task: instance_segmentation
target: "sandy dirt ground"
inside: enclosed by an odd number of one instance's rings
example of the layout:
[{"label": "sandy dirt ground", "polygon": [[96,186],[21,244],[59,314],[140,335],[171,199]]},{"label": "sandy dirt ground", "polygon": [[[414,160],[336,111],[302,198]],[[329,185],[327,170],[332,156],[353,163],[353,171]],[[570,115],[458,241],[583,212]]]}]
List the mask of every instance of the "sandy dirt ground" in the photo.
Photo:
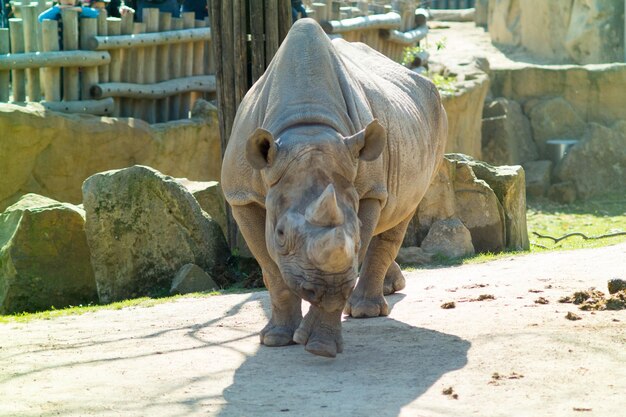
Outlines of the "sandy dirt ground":
[{"label": "sandy dirt ground", "polygon": [[[605,290],[609,278],[626,278],[626,243],[607,248],[517,256],[482,264],[407,272],[407,289],[387,298],[392,308],[390,316],[371,319],[346,319],[343,324],[345,351],[334,359],[313,356],[298,345],[280,348],[260,347],[257,336],[267,319],[269,300],[267,292],[184,299],[151,307],[101,311],[78,316],[0,325],[0,416],[13,416],[451,416],[623,416],[626,403],[626,311],[580,312],[575,305],[558,303],[560,297],[592,287]],[[564,318],[571,311],[582,318],[575,322]],[[443,303],[455,301],[455,309],[441,309]],[[474,301],[482,295],[494,296],[492,300]],[[534,303],[542,296],[549,304]]]}]

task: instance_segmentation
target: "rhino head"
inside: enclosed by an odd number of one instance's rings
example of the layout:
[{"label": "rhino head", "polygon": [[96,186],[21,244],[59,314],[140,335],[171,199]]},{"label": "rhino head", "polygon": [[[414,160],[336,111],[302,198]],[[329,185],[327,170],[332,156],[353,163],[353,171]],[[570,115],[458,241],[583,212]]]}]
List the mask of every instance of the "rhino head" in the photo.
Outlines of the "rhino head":
[{"label": "rhino head", "polygon": [[357,278],[360,245],[359,198],[354,182],[357,172],[358,160],[374,160],[381,154],[386,142],[386,135],[383,127],[375,119],[366,128],[352,136],[344,137],[327,127],[303,126],[290,129],[276,140],[270,132],[260,128],[256,130],[247,142],[246,157],[254,169],[259,169],[268,188],[266,198],[266,243],[269,254],[277,265],[286,284],[303,299],[328,312],[342,310],[354,287]]}]

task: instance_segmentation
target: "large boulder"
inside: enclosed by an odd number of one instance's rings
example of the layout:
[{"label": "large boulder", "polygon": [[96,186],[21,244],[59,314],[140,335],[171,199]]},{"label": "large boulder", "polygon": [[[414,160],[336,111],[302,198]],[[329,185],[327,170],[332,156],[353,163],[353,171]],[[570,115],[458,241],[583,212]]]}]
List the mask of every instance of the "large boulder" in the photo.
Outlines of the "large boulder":
[{"label": "large boulder", "polygon": [[583,64],[593,64],[623,61],[624,1],[617,0],[489,0],[488,22],[490,35],[494,42],[515,46],[521,46],[535,57],[552,64],[566,63]]},{"label": "large boulder", "polygon": [[176,180],[182,185],[192,194],[199,204],[202,209],[215,221],[219,224],[225,237],[227,236],[227,218],[225,209],[226,205],[222,190],[218,181],[192,181],[186,178]]},{"label": "large boulder", "polygon": [[526,225],[524,178],[523,169],[519,166],[493,167],[465,155],[457,154],[447,154],[409,225],[403,245],[408,247],[422,245],[431,228],[437,221],[458,218],[470,232],[472,243],[476,252],[499,252],[506,249],[517,250],[529,247]]},{"label": "large boulder", "polygon": [[96,284],[90,262],[90,255],[84,230],[85,214],[82,209],[74,205],[60,202],[34,194],[26,194],[17,202],[0,215],[0,315],[25,311],[40,311],[54,307],[59,308],[71,305],[87,304],[97,301]]},{"label": "large boulder", "polygon": [[584,131],[585,126],[585,122],[576,110],[572,107],[570,103],[561,97],[542,100],[531,106],[527,106],[534,139],[538,147],[540,156],[544,159],[549,159],[549,152],[547,148],[546,142],[551,139],[578,139]]},{"label": "large boulder", "polygon": [[449,258],[457,258],[475,254],[470,232],[458,218],[452,218],[434,222],[422,243],[421,249],[428,254],[443,256]]},{"label": "large boulder", "polygon": [[499,98],[487,104],[483,110],[482,133],[482,160],[493,165],[518,165],[538,159],[537,145],[533,142],[529,119],[523,114],[521,106],[517,102],[503,98]]},{"label": "large boulder", "polygon": [[608,191],[626,188],[626,121],[622,121],[615,124],[612,129],[595,123],[589,124],[580,142],[572,147],[556,167],[555,172],[557,178],[564,182],[572,182],[575,186],[579,198],[585,199]]},{"label": "large boulder", "polygon": [[609,62],[622,62],[624,46],[624,2],[613,0],[574,0],[569,18],[569,24],[563,42],[566,50],[572,60],[579,64],[589,64]]},{"label": "large boulder", "polygon": [[519,45],[521,41],[520,26],[520,0],[489,0],[488,9],[488,27],[492,42],[510,45]]},{"label": "large boulder", "polygon": [[506,165],[495,167],[483,162],[477,161],[469,162],[477,178],[486,181],[495,194],[504,211],[504,215],[506,235],[506,250],[528,250],[530,246],[527,229],[526,214],[526,186],[524,169],[518,165]]},{"label": "large boulder", "polygon": [[540,160],[536,161],[531,161],[524,164],[523,167],[525,172],[526,184],[526,196],[541,197],[545,195],[551,183],[551,175],[553,164],[551,160]]},{"label": "large boulder", "polygon": [[477,178],[471,166],[464,162],[457,162],[454,184],[456,207],[456,216],[460,219],[470,232],[473,246],[477,252],[490,252],[495,253],[503,251],[506,247],[506,233],[503,207],[487,182]]},{"label": "large boulder", "polygon": [[83,197],[86,214],[86,231],[91,253],[91,258],[101,302],[109,302],[134,297],[167,293],[177,272],[185,264],[194,263],[219,281],[220,271],[230,255],[220,226],[205,213],[191,194],[174,179],[146,166],[134,166],[129,168],[104,172],[89,177],[83,184]]},{"label": "large boulder", "polygon": [[23,194],[36,193],[61,201],[78,204],[82,201],[81,186],[86,177],[99,172],[140,164],[151,166],[170,175],[205,181],[219,179],[221,168],[221,156],[217,112],[214,107],[208,107],[196,118],[151,125],[141,120],[130,118],[113,118],[88,115],[56,113],[45,109],[38,103],[23,105],[0,103],[0,155],[11,155],[11,159],[2,157],[0,180],[0,211],[12,204]]}]

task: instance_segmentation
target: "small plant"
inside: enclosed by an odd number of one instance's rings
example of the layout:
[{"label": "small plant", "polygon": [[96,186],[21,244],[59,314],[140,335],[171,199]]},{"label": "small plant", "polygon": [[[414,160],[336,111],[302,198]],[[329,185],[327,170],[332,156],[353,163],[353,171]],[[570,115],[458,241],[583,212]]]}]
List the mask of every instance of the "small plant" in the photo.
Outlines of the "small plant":
[{"label": "small plant", "polygon": [[426,50],[419,46],[408,47],[404,48],[403,53],[401,64],[404,66],[409,67],[413,66],[416,60],[420,58],[420,54]]},{"label": "small plant", "polygon": [[444,93],[451,94],[455,92],[456,88],[455,84],[457,80],[457,77],[453,75],[446,75],[435,73],[428,71],[427,75],[433,82],[439,91]]},{"label": "small plant", "polygon": [[[404,47],[401,63],[404,66],[408,68],[412,68],[420,66],[425,66],[423,60],[427,59],[427,51],[424,47],[418,46]],[[457,77],[453,75],[448,75],[430,71],[426,71],[423,75],[424,75],[431,79],[440,92],[447,94],[453,94],[456,90],[455,84],[457,80]],[[446,46],[446,37],[436,42],[435,47],[437,51],[444,49]]]}]

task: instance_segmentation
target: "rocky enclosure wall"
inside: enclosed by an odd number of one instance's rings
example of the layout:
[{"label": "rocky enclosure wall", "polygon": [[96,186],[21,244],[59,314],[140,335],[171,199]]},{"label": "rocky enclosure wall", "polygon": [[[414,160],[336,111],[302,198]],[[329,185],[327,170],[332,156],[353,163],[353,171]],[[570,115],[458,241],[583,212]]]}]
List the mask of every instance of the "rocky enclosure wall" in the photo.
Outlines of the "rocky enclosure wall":
[{"label": "rocky enclosure wall", "polygon": [[221,168],[221,156],[217,110],[205,102],[204,108],[197,107],[193,119],[150,125],[138,119],[97,117],[88,115],[72,115],[46,111],[39,103],[22,106],[0,103],[0,213],[26,193],[36,193],[61,201],[77,204],[82,202],[81,187],[84,180],[95,173],[140,164],[150,166],[169,175],[205,181],[219,179]]},{"label": "rocky enclosure wall", "polygon": [[[137,119],[100,117],[88,115],[74,115],[46,111],[39,103],[22,106],[0,103],[0,212],[28,193],[36,193],[59,201],[81,204],[81,185],[86,178],[98,172],[123,168],[138,164],[152,167],[167,175],[199,181],[220,181],[221,157],[217,109],[206,102],[201,102],[194,110],[192,119],[151,125]],[[446,151],[464,153],[480,159],[482,105],[489,83],[484,73],[462,83],[457,92],[444,98],[444,105],[448,113],[450,137]]]},{"label": "rocky enclosure wall", "polygon": [[489,0],[488,11],[488,30],[494,42],[507,45],[523,47],[534,55],[555,64],[565,63],[584,64],[592,64],[616,62],[624,62],[624,0]]}]

